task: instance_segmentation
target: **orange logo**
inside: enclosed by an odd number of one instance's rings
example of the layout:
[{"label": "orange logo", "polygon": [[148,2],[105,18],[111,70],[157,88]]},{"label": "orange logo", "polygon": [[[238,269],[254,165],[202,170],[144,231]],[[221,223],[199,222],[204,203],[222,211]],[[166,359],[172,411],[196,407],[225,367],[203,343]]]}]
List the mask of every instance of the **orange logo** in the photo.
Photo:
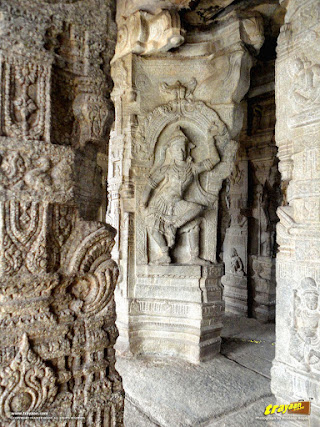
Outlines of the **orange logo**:
[{"label": "orange logo", "polygon": [[302,401],[298,402],[295,402],[290,405],[294,405],[292,409],[288,409],[288,413],[293,414],[310,415],[311,409],[311,402],[309,401]]}]

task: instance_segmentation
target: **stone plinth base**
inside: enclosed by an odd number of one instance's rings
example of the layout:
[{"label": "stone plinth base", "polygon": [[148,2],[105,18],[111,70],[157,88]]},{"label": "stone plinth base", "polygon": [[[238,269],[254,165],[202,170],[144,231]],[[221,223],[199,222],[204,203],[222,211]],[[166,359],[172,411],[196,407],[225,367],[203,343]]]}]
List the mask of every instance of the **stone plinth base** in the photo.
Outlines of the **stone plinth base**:
[{"label": "stone plinth base", "polygon": [[[311,414],[308,418],[309,425],[312,427],[318,427],[320,424],[320,389],[319,385],[320,381],[320,375],[315,373],[311,377],[309,372],[300,371],[286,364],[274,360],[271,372],[271,390],[280,404],[286,404],[300,400],[311,401]],[[297,421],[299,424],[299,420],[297,417]]]},{"label": "stone plinth base", "polygon": [[223,298],[225,302],[225,310],[228,312],[247,317],[248,309],[248,296],[247,279],[246,277],[232,274],[227,274],[222,277],[222,284],[224,285]]},{"label": "stone plinth base", "polygon": [[130,299],[124,297],[123,293],[119,285],[115,291],[114,296],[115,294],[116,311],[117,315],[116,324],[119,334],[116,342],[115,349],[118,353],[124,356],[130,356],[131,354],[130,350],[129,333],[129,315]]},{"label": "stone plinth base", "polygon": [[135,296],[130,305],[130,325],[129,336],[131,352],[135,355],[169,356],[178,357],[196,363],[210,359],[220,351],[222,320],[222,314],[224,310],[220,280],[223,273],[223,267],[220,263],[207,267],[180,265],[158,266],[137,266],[137,279],[135,289]]},{"label": "stone plinth base", "polygon": [[276,283],[275,280],[275,260],[268,257],[264,257],[252,256],[252,264],[255,274],[252,279],[253,285],[253,306],[252,313],[253,317],[262,322],[273,322],[275,318]]}]

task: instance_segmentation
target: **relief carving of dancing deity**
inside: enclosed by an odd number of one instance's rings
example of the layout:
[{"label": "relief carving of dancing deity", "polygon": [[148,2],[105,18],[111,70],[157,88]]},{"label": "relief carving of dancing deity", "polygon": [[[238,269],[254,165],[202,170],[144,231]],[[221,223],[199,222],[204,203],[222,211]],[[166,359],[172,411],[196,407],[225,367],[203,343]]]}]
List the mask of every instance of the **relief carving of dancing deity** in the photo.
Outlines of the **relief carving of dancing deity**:
[{"label": "relief carving of dancing deity", "polygon": [[313,102],[320,103],[320,65],[311,62],[311,61],[304,57],[305,58],[296,58],[293,63],[291,68],[288,69],[294,81],[292,92],[292,97],[298,105],[303,105],[310,106]]},{"label": "relief carving of dancing deity", "polygon": [[[220,161],[220,156],[213,142],[214,149],[212,157],[199,162],[194,162],[191,151],[195,146],[188,139],[182,129],[178,126],[173,133],[168,143],[162,151],[162,155],[156,160],[149,177],[149,181],[142,194],[140,208],[149,234],[157,244],[161,254],[153,263],[157,265],[167,265],[171,263],[170,250],[175,247],[177,232],[187,235],[190,255],[187,264],[207,265],[211,262],[200,257],[200,232],[201,214],[206,206],[191,200],[186,200],[186,194],[192,183],[196,182],[200,174],[206,171],[211,171]],[[209,129],[209,134],[213,139],[217,132],[217,126]],[[168,163],[164,164],[168,157]]]},{"label": "relief carving of dancing deity", "polygon": [[316,282],[311,278],[306,278],[301,282],[301,286],[299,290],[295,292],[294,301],[294,324],[292,329],[291,350],[292,356],[301,363],[305,370],[309,371],[312,367],[320,369],[320,345],[319,330],[320,324],[319,301],[319,291]]}]

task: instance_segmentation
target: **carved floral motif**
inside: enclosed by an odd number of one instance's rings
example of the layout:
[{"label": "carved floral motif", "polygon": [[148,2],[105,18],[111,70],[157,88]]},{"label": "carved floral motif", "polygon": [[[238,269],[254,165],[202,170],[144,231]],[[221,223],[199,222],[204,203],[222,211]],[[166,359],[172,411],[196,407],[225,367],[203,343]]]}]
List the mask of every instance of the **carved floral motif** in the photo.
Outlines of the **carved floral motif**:
[{"label": "carved floral motif", "polygon": [[47,120],[50,109],[49,96],[51,66],[46,64],[42,65],[26,61],[21,58],[17,57],[15,58],[10,58],[5,62],[3,76],[4,92],[3,103],[1,107],[3,111],[3,135],[11,137],[18,137],[28,139],[34,139],[43,140],[49,142],[50,137],[48,120]]},{"label": "carved floral motif", "polygon": [[31,350],[26,333],[22,339],[19,351],[14,359],[8,367],[0,370],[0,414],[2,418],[11,418],[11,412],[39,412],[52,403],[57,393],[56,377],[53,371]]}]

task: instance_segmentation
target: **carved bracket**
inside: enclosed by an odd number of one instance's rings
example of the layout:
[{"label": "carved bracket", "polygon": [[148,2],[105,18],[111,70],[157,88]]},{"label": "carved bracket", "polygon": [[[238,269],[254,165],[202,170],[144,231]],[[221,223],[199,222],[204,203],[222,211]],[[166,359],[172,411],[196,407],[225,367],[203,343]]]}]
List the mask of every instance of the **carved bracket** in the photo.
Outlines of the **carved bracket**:
[{"label": "carved bracket", "polygon": [[164,52],[181,45],[184,41],[183,32],[180,25],[180,20],[178,12],[171,10],[164,10],[155,15],[142,11],[138,11],[128,17],[118,31],[118,37],[115,55],[112,61],[113,62],[129,53],[135,53],[141,55],[149,55],[158,52]]}]

